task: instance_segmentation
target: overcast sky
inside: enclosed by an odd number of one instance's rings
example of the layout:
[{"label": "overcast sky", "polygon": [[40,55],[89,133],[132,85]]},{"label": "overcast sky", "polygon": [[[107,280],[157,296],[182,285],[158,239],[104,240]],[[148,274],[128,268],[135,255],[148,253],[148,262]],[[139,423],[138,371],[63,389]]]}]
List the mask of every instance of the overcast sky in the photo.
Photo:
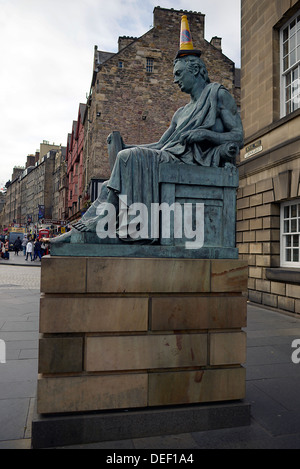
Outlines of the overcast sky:
[{"label": "overcast sky", "polygon": [[205,38],[209,41],[214,36],[222,37],[223,52],[240,68],[240,0],[67,0],[0,0],[0,190],[10,178],[14,166],[24,166],[27,155],[35,152],[43,140],[66,146],[67,134],[71,132],[73,120],[77,120],[79,102],[85,103],[90,87],[92,75],[94,47],[111,52],[117,52],[118,36],[130,36],[139,37],[152,28],[154,6],[195,11],[205,14]]}]

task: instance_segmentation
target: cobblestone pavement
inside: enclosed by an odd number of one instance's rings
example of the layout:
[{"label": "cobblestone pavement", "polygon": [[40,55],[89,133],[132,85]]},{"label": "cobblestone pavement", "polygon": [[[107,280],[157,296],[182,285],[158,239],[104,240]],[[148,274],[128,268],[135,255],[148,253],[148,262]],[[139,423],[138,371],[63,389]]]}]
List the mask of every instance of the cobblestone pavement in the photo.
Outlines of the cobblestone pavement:
[{"label": "cobblestone pavement", "polygon": [[4,289],[14,289],[18,288],[23,289],[40,289],[40,268],[32,267],[26,267],[9,265],[9,266],[4,265],[0,265],[0,287],[1,291]]}]

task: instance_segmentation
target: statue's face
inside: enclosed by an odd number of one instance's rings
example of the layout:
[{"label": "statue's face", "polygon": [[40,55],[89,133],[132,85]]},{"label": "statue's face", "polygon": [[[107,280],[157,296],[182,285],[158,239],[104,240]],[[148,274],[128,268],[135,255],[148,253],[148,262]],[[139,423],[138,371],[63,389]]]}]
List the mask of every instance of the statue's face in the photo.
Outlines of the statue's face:
[{"label": "statue's face", "polygon": [[174,78],[174,83],[178,84],[182,92],[185,92],[190,94],[193,88],[196,79],[194,74],[190,71],[189,70],[185,61],[181,60],[177,61],[176,61],[173,72]]}]

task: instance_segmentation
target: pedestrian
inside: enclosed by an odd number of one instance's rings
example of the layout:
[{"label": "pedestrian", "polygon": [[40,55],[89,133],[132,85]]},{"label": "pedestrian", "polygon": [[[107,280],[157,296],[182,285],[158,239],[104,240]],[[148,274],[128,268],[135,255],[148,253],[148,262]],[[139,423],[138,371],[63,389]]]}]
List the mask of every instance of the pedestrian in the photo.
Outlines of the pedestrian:
[{"label": "pedestrian", "polygon": [[31,261],[33,261],[32,254],[33,249],[33,245],[31,240],[29,240],[26,246],[26,262],[28,259],[28,255],[30,255]]},{"label": "pedestrian", "polygon": [[26,254],[26,247],[28,240],[26,235],[25,234],[22,242],[23,255],[25,256]]},{"label": "pedestrian", "polygon": [[38,256],[41,262],[41,244],[38,238],[35,242],[34,247],[34,261]]},{"label": "pedestrian", "polygon": [[9,243],[8,239],[6,239],[4,247],[5,251],[4,252],[4,258],[5,260],[9,260]]},{"label": "pedestrian", "polygon": [[5,246],[4,242],[1,241],[1,258],[3,258],[4,260],[5,254]]},{"label": "pedestrian", "polygon": [[13,245],[15,253],[15,255],[18,255],[18,253],[22,246],[22,243],[19,235],[18,237],[15,241]]}]

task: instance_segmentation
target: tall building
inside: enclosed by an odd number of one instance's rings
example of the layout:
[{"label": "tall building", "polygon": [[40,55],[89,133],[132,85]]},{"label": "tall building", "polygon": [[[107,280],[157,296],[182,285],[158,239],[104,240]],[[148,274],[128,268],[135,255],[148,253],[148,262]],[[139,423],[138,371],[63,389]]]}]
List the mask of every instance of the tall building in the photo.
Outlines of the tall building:
[{"label": "tall building", "polygon": [[182,93],[173,82],[173,62],[179,47],[181,16],[186,13],[191,31],[194,47],[202,51],[202,57],[207,67],[211,81],[216,81],[222,83],[235,96],[235,67],[233,62],[222,53],[221,38],[214,36],[209,43],[204,37],[205,15],[197,12],[186,12],[156,7],[153,13],[153,28],[140,37],[120,37],[118,42],[119,48],[117,53],[104,52],[95,47],[93,73],[90,94],[87,104],[85,121],[84,166],[85,189],[92,201],[97,197],[99,184],[110,177],[110,171],[107,147],[107,137],[112,131],[119,130],[126,144],[150,143],[157,141],[169,126],[173,115],[176,110],[187,103],[188,96]]},{"label": "tall building", "polygon": [[67,174],[66,151],[66,147],[61,147],[59,151],[56,152],[54,164],[53,177],[53,187],[52,210],[52,219],[58,222],[66,220],[68,215],[67,205],[68,191]]},{"label": "tall building", "polygon": [[245,134],[245,147],[241,152],[239,168],[240,178],[240,186],[237,205],[237,243],[241,256],[249,260],[249,300],[300,314],[300,211],[300,189],[299,185],[300,161],[300,1],[292,0],[242,0],[242,57],[241,90],[241,113]]}]

